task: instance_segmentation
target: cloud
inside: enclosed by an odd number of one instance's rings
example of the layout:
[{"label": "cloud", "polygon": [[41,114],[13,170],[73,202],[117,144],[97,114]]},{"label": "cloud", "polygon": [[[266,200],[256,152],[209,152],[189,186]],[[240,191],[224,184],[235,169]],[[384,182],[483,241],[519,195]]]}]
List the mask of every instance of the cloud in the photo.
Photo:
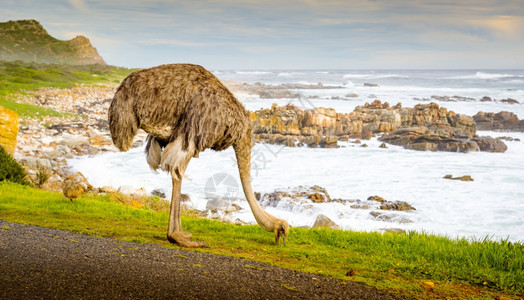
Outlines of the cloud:
[{"label": "cloud", "polygon": [[143,42],[141,43],[148,45],[170,45],[186,47],[196,47],[209,46],[208,44],[196,42],[186,41],[177,40],[173,39],[166,39],[156,38],[154,39],[150,39]]},{"label": "cloud", "polygon": [[492,18],[482,19],[477,19],[469,20],[468,23],[486,29],[491,32],[494,36],[502,38],[507,38],[511,39],[521,37],[524,33],[524,18],[515,16],[497,16]]},{"label": "cloud", "polygon": [[84,1],[85,0],[68,0],[71,5],[79,11],[84,13],[88,13],[91,11],[88,7]]},{"label": "cloud", "polygon": [[[491,0],[388,1],[382,0],[290,0],[284,1],[270,0],[263,2],[255,0],[204,0],[194,1],[172,0],[50,0],[36,2],[29,0],[7,0],[2,3],[2,19],[38,19],[52,35],[58,38],[69,39],[80,33],[88,37],[103,55],[107,62],[134,65],[138,62],[143,65],[176,59],[207,62],[210,66],[231,64],[231,68],[279,68],[281,63],[289,67],[304,68],[331,66],[339,68],[370,65],[374,67],[399,65],[394,61],[402,62],[402,67],[460,67],[460,60],[443,58],[469,57],[468,67],[476,62],[479,68],[488,63],[485,58],[489,56],[491,65],[511,59],[520,63],[517,67],[524,67],[518,53],[524,51],[524,7],[521,0],[508,0],[497,3]],[[450,52],[464,53],[456,56]],[[480,55],[470,55],[476,51]]]}]

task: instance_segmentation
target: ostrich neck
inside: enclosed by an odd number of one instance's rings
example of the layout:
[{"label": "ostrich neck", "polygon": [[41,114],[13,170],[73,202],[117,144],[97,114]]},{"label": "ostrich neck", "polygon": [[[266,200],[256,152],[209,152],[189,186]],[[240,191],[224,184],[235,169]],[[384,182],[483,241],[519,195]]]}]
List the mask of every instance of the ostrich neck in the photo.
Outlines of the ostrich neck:
[{"label": "ostrich neck", "polygon": [[240,176],[241,181],[244,193],[247,200],[257,222],[263,229],[270,232],[274,231],[275,218],[263,210],[263,209],[259,204],[255,197],[251,183],[250,176],[251,150],[251,142],[250,139],[248,141],[234,145],[235,152]]}]

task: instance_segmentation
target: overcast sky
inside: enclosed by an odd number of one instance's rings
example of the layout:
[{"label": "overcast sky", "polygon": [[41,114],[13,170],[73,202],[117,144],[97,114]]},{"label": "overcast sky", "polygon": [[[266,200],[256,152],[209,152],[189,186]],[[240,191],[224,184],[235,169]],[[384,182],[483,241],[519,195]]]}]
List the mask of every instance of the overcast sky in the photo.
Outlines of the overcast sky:
[{"label": "overcast sky", "polygon": [[456,69],[479,69],[524,68],[524,4],[523,0],[487,1],[460,0],[455,1],[361,0],[275,0],[190,0],[186,1],[166,0],[0,0],[0,21],[27,19],[37,19],[55,38],[67,40],[79,35],[87,36],[108,64],[129,67],[147,67],[166,63],[187,62],[200,64],[210,69],[417,69],[423,68]]}]

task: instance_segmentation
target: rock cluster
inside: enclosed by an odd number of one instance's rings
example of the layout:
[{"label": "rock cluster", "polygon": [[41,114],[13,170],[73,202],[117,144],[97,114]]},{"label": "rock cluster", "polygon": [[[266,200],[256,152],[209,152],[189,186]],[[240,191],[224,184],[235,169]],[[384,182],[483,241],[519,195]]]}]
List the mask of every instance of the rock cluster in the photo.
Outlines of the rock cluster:
[{"label": "rock cluster", "polygon": [[502,111],[498,113],[493,113],[479,112],[475,115],[473,117],[476,123],[478,130],[503,131],[513,131],[524,132],[524,119],[520,120],[514,113],[506,111]]},{"label": "rock cluster", "polygon": [[391,144],[403,146],[408,149],[417,150],[464,152],[477,151],[504,152],[507,148],[502,140],[477,136],[475,120],[469,116],[455,113],[444,108],[435,103],[419,104],[412,108],[403,108],[400,103],[392,107],[387,103],[376,100],[363,106],[357,106],[354,111],[348,114],[338,113],[333,109],[320,107],[304,110],[293,105],[280,106],[274,105],[269,109],[261,109],[251,113],[255,141],[276,144],[282,144],[290,147],[303,146],[333,148],[338,147],[338,141],[344,141],[350,138],[370,138],[372,134],[384,134],[379,140]]},{"label": "rock cluster", "polygon": [[342,201],[338,199],[331,199],[326,189],[316,185],[313,186],[299,186],[294,188],[282,189],[278,189],[273,192],[262,195],[260,201],[264,206],[275,206],[281,201],[286,198],[287,198],[296,203],[304,204],[315,203],[324,203],[336,201],[337,202]]},{"label": "rock cluster", "polygon": [[[89,87],[79,86],[74,88],[64,89],[47,88],[17,96],[16,101],[53,109],[57,111],[80,115],[75,118],[66,114],[62,117],[58,116],[45,116],[40,118],[20,120],[15,156],[19,163],[25,167],[30,178],[34,183],[39,175],[43,173],[48,174],[48,180],[41,186],[46,189],[56,191],[63,191],[64,181],[71,172],[66,160],[77,156],[92,155],[108,151],[117,151],[112,143],[108,129],[107,116],[107,111],[115,90],[114,87]],[[143,140],[145,133],[141,132],[138,140]]]},{"label": "rock cluster", "polygon": [[[348,206],[353,209],[364,210],[369,210],[369,213],[374,219],[385,222],[404,224],[413,222],[409,217],[409,212],[417,210],[405,201],[388,201],[379,196],[370,196],[367,200],[351,199],[332,199],[327,192],[326,189],[319,186],[298,186],[298,187],[283,189],[278,189],[270,193],[266,193],[262,195],[260,201],[261,205],[266,206],[280,207],[282,209],[294,210],[298,207],[313,210],[315,204],[332,202]],[[335,228],[339,227],[332,219],[320,213],[311,227],[315,228],[322,227]]]},{"label": "rock cluster", "polygon": [[281,107],[274,105],[269,109],[262,109],[251,113],[251,117],[253,125],[253,132],[255,140],[259,142],[266,142],[275,144],[283,144],[290,147],[306,145],[312,147],[318,146],[328,148],[337,147],[337,141],[342,137],[362,132],[362,123],[356,115],[337,113],[333,108],[323,108],[319,107],[309,110],[303,110],[291,104]]},{"label": "rock cluster", "polygon": [[379,221],[397,223],[401,224],[412,223],[414,221],[409,218],[409,214],[397,213],[388,213],[388,211],[407,212],[411,212],[417,210],[412,206],[404,201],[388,201],[383,198],[379,196],[375,195],[376,196],[370,196],[366,201],[358,200],[348,200],[351,204],[351,208],[358,209],[370,210],[370,216]]}]

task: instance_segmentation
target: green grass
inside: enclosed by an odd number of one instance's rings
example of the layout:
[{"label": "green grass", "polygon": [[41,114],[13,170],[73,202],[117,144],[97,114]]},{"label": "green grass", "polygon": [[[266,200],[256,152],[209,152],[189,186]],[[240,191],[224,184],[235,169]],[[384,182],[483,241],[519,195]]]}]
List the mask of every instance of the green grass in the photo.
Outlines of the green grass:
[{"label": "green grass", "polygon": [[66,117],[71,115],[49,109],[32,105],[17,103],[14,99],[13,95],[18,94],[22,94],[28,91],[34,91],[44,87],[64,88],[73,87],[79,84],[90,85],[117,85],[126,76],[134,70],[112,66],[94,65],[69,65],[43,64],[18,61],[12,62],[0,61],[0,105],[15,111],[23,118],[29,118],[47,116],[51,116]]},{"label": "green grass", "polygon": [[[201,251],[259,261],[296,270],[365,283],[383,289],[419,298],[447,297],[454,298],[492,298],[496,295],[514,296],[524,293],[524,248],[522,244],[505,241],[470,241],[463,239],[454,240],[427,234],[410,232],[406,234],[383,233],[368,233],[326,229],[311,229],[291,228],[287,246],[273,244],[273,235],[264,231],[259,226],[238,226],[200,218],[186,212],[182,220],[185,230],[193,233],[194,238],[205,242],[211,247]],[[12,222],[25,223],[142,243],[156,243],[169,247],[174,247],[166,241],[165,234],[168,218],[167,205],[157,198],[151,198],[145,206],[136,205],[136,201],[126,200],[120,196],[102,196],[88,195],[71,202],[58,193],[53,193],[11,183],[0,182],[0,218]],[[424,280],[436,283],[433,291],[426,292],[420,285]],[[356,273],[350,277],[345,275],[351,269]]]}]

